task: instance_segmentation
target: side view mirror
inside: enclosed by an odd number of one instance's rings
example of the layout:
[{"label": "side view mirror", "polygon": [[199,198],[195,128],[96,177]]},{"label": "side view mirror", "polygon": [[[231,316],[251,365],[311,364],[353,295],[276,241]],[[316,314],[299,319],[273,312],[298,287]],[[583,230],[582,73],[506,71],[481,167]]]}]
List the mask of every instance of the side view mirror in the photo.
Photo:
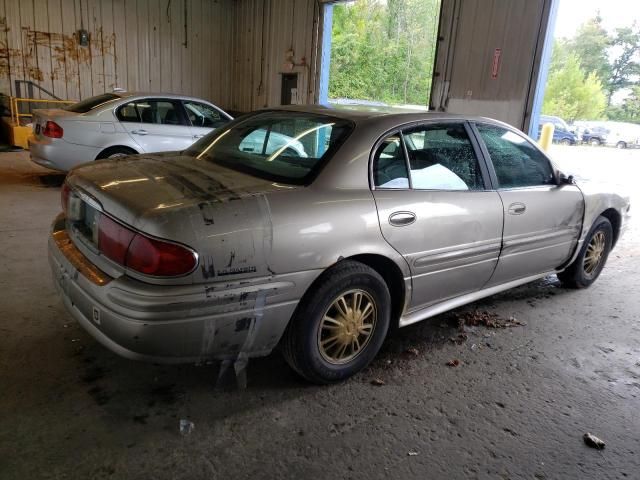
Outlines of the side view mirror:
[{"label": "side view mirror", "polygon": [[575,180],[573,175],[567,175],[561,172],[558,172],[557,178],[557,182],[558,186],[565,185],[573,185],[575,184]]}]

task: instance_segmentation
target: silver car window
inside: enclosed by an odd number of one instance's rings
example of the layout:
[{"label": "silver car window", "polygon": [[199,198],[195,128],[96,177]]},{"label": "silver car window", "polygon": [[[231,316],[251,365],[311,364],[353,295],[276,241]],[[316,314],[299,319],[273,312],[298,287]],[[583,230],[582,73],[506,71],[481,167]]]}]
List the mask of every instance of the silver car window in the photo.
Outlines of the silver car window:
[{"label": "silver car window", "polygon": [[440,190],[483,190],[485,187],[480,166],[473,147],[463,123],[453,123],[419,126],[403,132],[409,160],[412,188],[417,189]]},{"label": "silver car window", "polygon": [[204,137],[187,150],[187,154],[259,177],[284,183],[301,184],[308,184],[325,164],[353,129],[353,124],[349,121],[324,115],[285,111],[272,111],[253,114],[236,120]]},{"label": "silver car window", "polygon": [[230,121],[225,117],[216,109],[208,105],[199,102],[191,101],[184,101],[184,105],[187,116],[192,126],[196,127],[211,128],[217,128]]},{"label": "silver car window", "polygon": [[542,152],[541,152],[524,137],[508,129],[494,125],[478,124],[477,128],[481,138],[485,143],[493,164],[500,188],[514,188],[554,184],[553,170],[549,161]]},{"label": "silver car window", "polygon": [[388,137],[383,140],[378,147],[374,155],[373,172],[374,185],[379,188],[408,189],[409,187],[408,171],[401,138],[399,134],[395,134]]}]

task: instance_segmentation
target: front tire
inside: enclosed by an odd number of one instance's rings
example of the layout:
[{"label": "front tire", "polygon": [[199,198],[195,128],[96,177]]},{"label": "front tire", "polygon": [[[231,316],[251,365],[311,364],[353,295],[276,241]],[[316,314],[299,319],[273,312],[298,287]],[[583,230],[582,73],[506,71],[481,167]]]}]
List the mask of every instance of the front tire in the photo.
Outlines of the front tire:
[{"label": "front tire", "polygon": [[377,272],[360,262],[346,260],[338,263],[323,274],[303,297],[285,333],[281,344],[284,357],[292,368],[308,381],[319,384],[327,384],[344,380],[365,368],[377,354],[386,336],[390,324],[391,308],[390,293],[384,280]]},{"label": "front tire", "polygon": [[589,142],[591,146],[599,146],[600,144],[600,140],[596,138],[592,138]]},{"label": "front tire", "polygon": [[565,138],[560,141],[560,144],[566,146],[570,146],[572,144],[570,140]]},{"label": "front tire", "polygon": [[606,262],[612,247],[613,235],[613,230],[610,222],[607,218],[600,216],[595,221],[575,261],[565,270],[559,273],[558,277],[565,286],[571,288],[585,288],[590,286],[599,276]]},{"label": "front tire", "polygon": [[616,148],[621,149],[626,149],[627,147],[626,143],[622,141],[621,141],[616,144]]}]

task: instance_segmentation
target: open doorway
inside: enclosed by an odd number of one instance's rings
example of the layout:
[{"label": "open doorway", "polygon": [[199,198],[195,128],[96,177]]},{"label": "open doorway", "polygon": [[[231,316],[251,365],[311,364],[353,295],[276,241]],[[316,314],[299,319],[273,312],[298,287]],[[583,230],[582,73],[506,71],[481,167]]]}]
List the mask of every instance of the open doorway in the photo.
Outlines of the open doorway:
[{"label": "open doorway", "polygon": [[325,5],[323,37],[323,57],[320,80],[320,103],[379,106],[399,106],[426,110],[429,103],[438,30],[440,7],[440,0],[357,0]]}]

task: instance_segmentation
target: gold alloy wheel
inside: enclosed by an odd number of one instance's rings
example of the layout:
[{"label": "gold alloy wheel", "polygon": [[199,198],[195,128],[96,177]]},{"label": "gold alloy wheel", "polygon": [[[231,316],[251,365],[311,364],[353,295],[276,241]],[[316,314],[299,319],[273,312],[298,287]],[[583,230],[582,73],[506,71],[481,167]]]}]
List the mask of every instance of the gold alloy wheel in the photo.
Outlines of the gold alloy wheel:
[{"label": "gold alloy wheel", "polygon": [[366,292],[360,289],[354,289],[344,293],[334,300],[325,313],[321,322],[317,338],[319,350],[323,358],[328,362],[334,364],[343,364],[352,360],[362,352],[372,337],[377,321],[377,310],[373,298]]},{"label": "gold alloy wheel", "polygon": [[587,248],[583,265],[585,274],[591,276],[597,269],[603,259],[606,243],[605,233],[602,231],[598,231],[592,238]]}]

